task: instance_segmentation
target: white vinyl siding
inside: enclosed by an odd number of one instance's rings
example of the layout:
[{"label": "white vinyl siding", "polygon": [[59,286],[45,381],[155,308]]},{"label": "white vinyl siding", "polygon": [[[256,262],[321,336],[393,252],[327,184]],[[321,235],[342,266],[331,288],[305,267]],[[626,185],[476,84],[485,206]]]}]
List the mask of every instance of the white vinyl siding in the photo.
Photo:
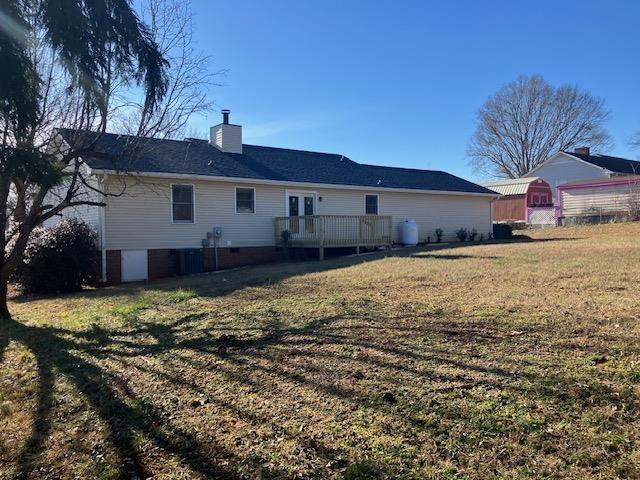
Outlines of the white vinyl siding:
[{"label": "white vinyl siding", "polygon": [[640,186],[634,186],[627,184],[617,185],[573,189],[569,189],[562,191],[562,216],[582,216],[606,214],[624,214],[628,212],[632,202],[638,203],[640,195]]},{"label": "white vinyl siding", "polygon": [[[140,178],[128,187],[122,196],[109,198],[106,214],[107,249],[136,249],[200,247],[202,240],[214,225],[222,228],[221,247],[267,246],[275,244],[274,217],[286,215],[287,205],[286,192],[295,190],[290,186],[258,185],[246,185],[255,189],[255,199],[259,199],[260,204],[253,215],[236,215],[236,184],[214,181],[194,181],[197,224],[173,224],[167,221],[171,214],[168,184],[176,182],[164,179]],[[392,215],[394,241],[400,241],[400,225],[407,218],[414,218],[419,227],[419,240],[424,241],[428,235],[434,240],[436,228],[443,228],[445,240],[454,240],[457,228],[475,229],[486,237],[491,230],[490,197],[458,195],[369,191],[363,190],[317,188],[307,189],[300,187],[301,192],[308,190],[316,193],[316,214],[362,215],[364,194],[378,194],[378,215]]]},{"label": "white vinyl siding", "polygon": [[[97,205],[79,205],[65,208],[60,214],[55,216],[44,222],[44,227],[50,227],[56,225],[62,218],[76,218],[88,224],[101,236],[100,213],[104,207]],[[103,202],[104,198],[101,193],[103,186],[96,177],[87,175],[85,170],[86,182],[90,187],[82,185],[74,197],[73,201]],[[50,204],[55,205],[60,203],[68,190],[64,185],[53,189],[48,193],[43,204]]]},{"label": "white vinyl siding", "polygon": [[557,195],[557,187],[565,183],[569,182],[602,178],[608,178],[607,174],[600,168],[589,164],[564,154],[559,154],[546,164],[537,169],[529,175],[524,176],[534,176],[539,177],[548,182],[551,188],[554,200]]}]

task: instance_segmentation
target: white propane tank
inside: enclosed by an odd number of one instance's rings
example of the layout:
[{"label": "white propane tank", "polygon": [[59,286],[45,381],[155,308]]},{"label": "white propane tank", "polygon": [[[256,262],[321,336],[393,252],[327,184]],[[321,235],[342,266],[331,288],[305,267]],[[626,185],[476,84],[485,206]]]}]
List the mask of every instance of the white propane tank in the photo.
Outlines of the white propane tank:
[{"label": "white propane tank", "polygon": [[418,226],[414,219],[406,219],[402,225],[402,243],[406,246],[413,246],[417,245],[418,241]]}]

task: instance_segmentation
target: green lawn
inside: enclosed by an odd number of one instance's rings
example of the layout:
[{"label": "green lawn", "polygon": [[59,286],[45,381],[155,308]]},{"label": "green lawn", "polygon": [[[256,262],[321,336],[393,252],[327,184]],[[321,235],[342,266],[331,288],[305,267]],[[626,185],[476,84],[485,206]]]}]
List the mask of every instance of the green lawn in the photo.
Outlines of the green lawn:
[{"label": "green lawn", "polygon": [[640,223],[533,231],[534,241],[414,251],[390,257],[373,256],[305,263],[279,264],[132,286],[104,289],[63,297],[13,301],[14,321],[0,323],[0,478],[332,478],[438,478],[640,478]]}]

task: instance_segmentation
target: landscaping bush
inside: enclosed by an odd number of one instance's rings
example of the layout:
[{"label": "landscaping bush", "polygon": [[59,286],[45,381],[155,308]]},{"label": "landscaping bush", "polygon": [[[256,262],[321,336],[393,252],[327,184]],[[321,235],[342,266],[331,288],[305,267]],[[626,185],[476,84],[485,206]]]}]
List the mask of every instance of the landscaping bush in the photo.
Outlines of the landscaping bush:
[{"label": "landscaping bush", "polygon": [[460,229],[456,231],[456,236],[460,242],[462,242],[466,241],[467,238],[469,233],[468,234],[468,230],[464,228],[460,228]]},{"label": "landscaping bush", "polygon": [[26,248],[23,261],[16,271],[14,281],[20,285],[24,293],[49,293],[68,292],[81,290],[82,285],[93,279],[98,266],[97,234],[88,224],[76,219],[64,219],[55,226],[48,228],[39,228],[34,230]]},{"label": "landscaping bush", "polygon": [[512,233],[512,229],[511,225],[502,223],[493,223],[493,237],[496,239],[505,239],[512,238],[513,234]]}]

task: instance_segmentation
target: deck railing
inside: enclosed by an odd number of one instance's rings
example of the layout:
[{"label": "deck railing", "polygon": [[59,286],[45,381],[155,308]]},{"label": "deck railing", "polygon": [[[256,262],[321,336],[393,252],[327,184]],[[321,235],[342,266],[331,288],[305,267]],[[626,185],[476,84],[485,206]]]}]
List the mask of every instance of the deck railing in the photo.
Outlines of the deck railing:
[{"label": "deck railing", "polygon": [[322,249],[326,247],[367,247],[388,245],[392,243],[391,216],[365,215],[312,215],[314,216],[275,217],[275,229],[276,245],[282,245],[286,241],[291,247],[314,247]]}]

